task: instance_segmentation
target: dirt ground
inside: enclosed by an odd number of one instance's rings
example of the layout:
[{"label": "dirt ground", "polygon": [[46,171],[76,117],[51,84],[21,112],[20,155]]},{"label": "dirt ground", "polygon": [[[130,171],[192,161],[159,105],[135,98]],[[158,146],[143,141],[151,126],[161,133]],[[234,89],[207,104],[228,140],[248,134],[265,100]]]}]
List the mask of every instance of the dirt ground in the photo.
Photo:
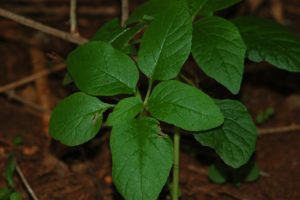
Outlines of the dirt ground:
[{"label": "dirt ground", "polygon": [[[111,157],[108,145],[109,129],[102,129],[95,139],[79,147],[68,148],[50,138],[47,133],[49,115],[52,109],[58,101],[76,89],[71,85],[65,87],[61,84],[66,70],[61,69],[47,77],[43,77],[17,88],[0,93],[0,188],[6,184],[3,174],[9,153],[14,151],[20,168],[40,200],[67,200],[122,199],[113,185],[111,175]],[[300,131],[283,131],[269,134],[263,134],[259,136],[255,158],[263,173],[257,182],[242,184],[238,187],[231,184],[216,185],[210,182],[207,176],[207,169],[216,157],[214,153],[193,141],[191,136],[183,135],[182,140],[180,182],[181,188],[181,199],[186,200],[210,199],[219,200],[300,200]],[[257,128],[261,129],[281,127],[300,124],[300,74],[285,72],[274,68],[265,63],[257,64],[247,62],[242,88],[239,96],[232,96],[222,87],[202,74],[191,60],[183,69],[183,73],[199,85],[205,91],[212,96],[218,98],[234,98],[243,101],[247,106],[253,118],[270,106],[275,110],[275,115]],[[6,19],[0,18],[0,87],[21,79],[39,71],[46,70],[57,63],[73,49],[75,45],[33,30]],[[0,2],[0,7],[7,9],[62,30],[69,31],[68,16],[69,0],[11,0]],[[300,3],[296,0],[276,1],[250,0],[221,15],[232,17],[243,14],[253,13],[257,15],[271,17],[289,26],[300,35]],[[103,22],[109,19],[120,16],[119,0],[79,0],[78,20],[80,33],[87,38],[91,36]],[[15,176],[17,190],[21,192],[25,200],[30,198],[19,177]],[[20,146],[12,146],[13,141],[18,135],[24,140]],[[160,199],[170,199],[167,187],[162,192]],[[131,8],[135,7],[140,1],[132,1]]]}]

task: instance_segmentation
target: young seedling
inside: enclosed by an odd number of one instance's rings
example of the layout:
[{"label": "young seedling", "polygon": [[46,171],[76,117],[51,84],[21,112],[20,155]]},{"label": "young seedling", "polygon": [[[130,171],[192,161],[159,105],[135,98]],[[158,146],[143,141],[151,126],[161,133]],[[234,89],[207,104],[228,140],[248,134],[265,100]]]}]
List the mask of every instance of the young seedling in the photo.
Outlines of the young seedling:
[{"label": "young seedling", "polygon": [[[207,75],[221,84],[234,94],[239,93],[243,74],[245,57],[255,62],[266,61],[281,69],[293,72],[300,71],[300,40],[285,28],[269,20],[252,17],[242,17],[232,20],[228,20],[212,15],[217,11],[237,3],[241,0],[150,0],[138,8],[127,21],[127,25],[124,29],[119,25],[119,21],[115,19],[105,24],[90,41],[80,46],[70,53],[67,59],[68,79],[72,79],[80,91],[64,99],[53,111],[50,124],[50,133],[53,138],[69,146],[80,145],[94,138],[100,130],[104,112],[113,110],[106,119],[106,125],[111,126],[110,146],[112,154],[112,173],[114,184],[126,200],[153,200],[157,199],[168,178],[173,165],[172,199],[179,199],[179,155],[180,129],[191,132],[200,144],[213,148],[225,163],[234,168],[242,167],[250,158],[255,150],[257,134],[256,128],[244,105],[237,100],[214,100],[198,88],[182,82],[178,78],[183,65],[191,54],[201,70]],[[163,132],[160,127],[161,121],[174,126],[174,141],[172,142],[169,134]],[[147,91],[142,91],[138,86],[140,71],[149,79]],[[115,105],[102,102],[101,97],[118,96],[123,98]]]},{"label": "young seedling", "polygon": [[[15,187],[14,176],[16,173],[17,164],[14,153],[13,151],[9,154],[5,169],[4,174],[7,185],[8,186],[0,188],[0,200],[22,200],[22,198],[21,193],[17,191]],[[12,141],[13,147],[23,144],[23,139],[19,136],[18,136]]]}]

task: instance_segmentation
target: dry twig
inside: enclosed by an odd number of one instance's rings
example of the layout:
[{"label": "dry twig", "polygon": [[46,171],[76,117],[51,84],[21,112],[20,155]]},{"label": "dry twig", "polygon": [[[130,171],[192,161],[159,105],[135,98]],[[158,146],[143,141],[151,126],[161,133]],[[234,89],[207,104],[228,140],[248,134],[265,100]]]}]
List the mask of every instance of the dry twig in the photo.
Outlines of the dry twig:
[{"label": "dry twig", "polygon": [[38,199],[30,185],[24,175],[21,169],[17,163],[16,165],[16,170],[21,179],[21,180],[25,187],[28,192],[32,198],[34,200],[38,200]]},{"label": "dry twig", "polygon": [[129,16],[129,4],[128,0],[121,0],[122,5],[120,6],[122,6],[121,13],[122,11],[121,16],[121,26],[124,27],[126,26],[126,22]]},{"label": "dry twig", "polygon": [[296,125],[294,123],[293,125],[277,127],[273,128],[269,128],[261,129],[258,130],[260,135],[265,135],[276,134],[290,132],[296,131],[300,131],[300,125]]},{"label": "dry twig", "polygon": [[1,93],[14,89],[23,85],[31,82],[39,78],[50,74],[61,70],[65,68],[66,67],[64,63],[61,63],[56,66],[49,69],[44,70],[40,72],[36,73],[24,78],[11,83],[0,87],[0,93]]},{"label": "dry twig", "polygon": [[35,29],[45,33],[49,34],[67,41],[70,42],[77,44],[82,44],[88,41],[88,40],[82,37],[78,36],[56,29],[35,21],[16,14],[1,8],[0,9],[0,16],[10,19],[24,25]]},{"label": "dry twig", "polygon": [[[31,6],[21,5],[23,6],[14,6],[13,9],[15,13],[18,13],[24,15],[37,15],[35,14],[50,15],[53,19],[53,16],[58,16],[65,15],[69,13],[69,6],[61,5],[55,5],[50,7],[48,6],[41,6],[37,5]],[[87,6],[81,5],[83,6],[78,7],[77,12],[78,13],[82,16],[82,15],[89,16],[97,16],[101,15],[108,16],[115,16],[119,13],[117,7],[113,6],[103,6],[99,7]]]},{"label": "dry twig", "polygon": [[77,4],[77,0],[70,0],[70,30],[71,34],[72,34],[76,35],[77,31],[77,18],[76,14]]},{"label": "dry twig", "polygon": [[5,92],[8,97],[9,98],[19,102],[25,105],[38,111],[43,112],[47,111],[47,109],[33,102],[23,98],[23,97],[18,96],[13,89],[11,90],[10,90],[6,92]]}]

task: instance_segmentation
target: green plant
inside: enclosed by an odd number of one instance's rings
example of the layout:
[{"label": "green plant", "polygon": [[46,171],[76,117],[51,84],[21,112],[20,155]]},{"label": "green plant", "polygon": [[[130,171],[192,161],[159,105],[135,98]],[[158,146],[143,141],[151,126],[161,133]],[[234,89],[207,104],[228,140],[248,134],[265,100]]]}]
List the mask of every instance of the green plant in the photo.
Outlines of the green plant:
[{"label": "green plant", "polygon": [[[15,158],[14,151],[13,151],[9,154],[5,169],[4,174],[7,185],[8,186],[0,188],[0,200],[21,200],[22,198],[21,193],[17,192],[15,188],[15,186],[14,177],[17,166],[17,163]],[[14,149],[15,147],[16,146],[20,145],[23,143],[23,139],[19,136],[17,136],[12,142]]]},{"label": "green plant", "polygon": [[[255,150],[257,130],[244,105],[237,100],[221,100],[213,99],[197,88],[174,79],[179,79],[181,69],[191,53],[195,61],[206,74],[224,86],[235,95],[239,92],[244,69],[244,61],[246,57],[255,62],[265,61],[287,71],[300,71],[300,40],[285,28],[269,20],[252,17],[241,17],[230,21],[213,15],[217,11],[237,3],[241,0],[150,0],[138,8],[127,21],[127,27],[122,28],[116,19],[105,24],[90,41],[78,47],[67,57],[68,75],[66,80],[73,80],[80,91],[64,99],[53,111],[50,124],[50,133],[52,137],[69,146],[80,145],[94,138],[100,129],[104,113],[113,109],[105,123],[112,127],[110,142],[113,166],[112,173],[115,185],[125,199],[135,200],[146,199],[157,199],[168,178],[173,164],[172,199],[179,199],[179,157],[180,129],[191,132],[200,144],[213,148],[225,163],[236,169],[246,164]],[[160,130],[160,121],[174,126],[174,140],[173,145],[169,135]],[[138,88],[139,70],[148,77],[148,88],[146,93]],[[105,103],[98,98],[116,96],[121,99],[116,105]]]},{"label": "green plant", "polygon": [[258,115],[256,117],[256,123],[261,124],[262,124],[266,122],[272,117],[274,116],[275,112],[273,107],[267,107],[266,109],[258,113]]}]

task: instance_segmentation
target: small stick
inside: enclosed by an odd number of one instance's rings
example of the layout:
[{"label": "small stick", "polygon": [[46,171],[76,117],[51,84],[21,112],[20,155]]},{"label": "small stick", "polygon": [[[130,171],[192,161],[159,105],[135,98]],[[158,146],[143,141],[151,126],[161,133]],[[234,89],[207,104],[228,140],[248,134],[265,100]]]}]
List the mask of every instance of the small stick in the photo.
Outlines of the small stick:
[{"label": "small stick", "polygon": [[70,0],[70,30],[71,34],[76,34],[77,30],[77,18],[76,13],[77,5],[77,1],[75,0]]},{"label": "small stick", "polygon": [[88,41],[88,40],[82,37],[71,34],[54,28],[48,26],[30,19],[24,17],[13,13],[4,9],[0,8],[0,16],[10,19],[24,25],[35,29],[40,31],[57,37],[69,42],[77,44],[82,44]]},{"label": "small stick", "polygon": [[54,72],[59,71],[65,68],[66,67],[64,63],[61,63],[54,67],[49,69],[44,70],[40,72],[36,73],[24,78],[6,85],[0,87],[0,93],[2,93],[13,89],[19,87],[23,85],[31,82],[39,78],[50,74]]},{"label": "small stick", "polygon": [[[47,6],[41,6],[37,5],[33,6],[28,5],[30,6],[23,5],[17,8],[15,4],[12,8],[15,12],[24,15],[30,15],[43,14],[55,16],[59,16],[67,14],[70,12],[69,6],[61,5],[57,5],[49,7]],[[97,16],[101,15],[106,16],[116,16],[118,13],[118,9],[114,6],[102,6],[100,7],[88,6],[83,5],[77,8],[77,13],[80,13],[81,15],[92,16]]]},{"label": "small stick", "polygon": [[22,171],[18,164],[16,164],[16,170],[18,174],[21,179],[22,182],[26,188],[28,192],[32,198],[34,200],[38,200],[38,199],[35,194],[33,190],[29,184]]},{"label": "small stick", "polygon": [[122,12],[121,15],[121,26],[124,27],[126,26],[126,22],[129,16],[129,4],[128,0],[121,0],[122,7],[121,12]]},{"label": "small stick", "polygon": [[11,91],[7,91],[6,94],[8,97],[9,98],[19,102],[34,109],[38,111],[43,112],[50,111],[45,108],[39,105],[38,105],[31,101],[25,99],[15,94],[14,90],[9,90]]},{"label": "small stick", "polygon": [[300,125],[293,125],[295,124],[292,125],[279,127],[271,128],[260,129],[258,130],[260,135],[266,135],[280,133],[289,132],[296,131],[300,131]]}]

